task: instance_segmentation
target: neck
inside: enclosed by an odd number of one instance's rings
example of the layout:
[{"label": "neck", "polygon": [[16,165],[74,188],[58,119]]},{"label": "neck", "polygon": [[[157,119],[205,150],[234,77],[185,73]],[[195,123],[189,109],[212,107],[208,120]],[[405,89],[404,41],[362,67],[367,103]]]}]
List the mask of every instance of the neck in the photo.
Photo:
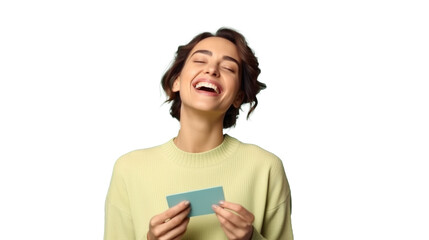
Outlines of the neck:
[{"label": "neck", "polygon": [[208,151],[218,146],[222,143],[224,139],[223,132],[223,117],[203,116],[190,116],[183,111],[181,112],[180,129],[178,135],[174,140],[174,142],[178,148],[186,152],[190,152],[195,153]]}]

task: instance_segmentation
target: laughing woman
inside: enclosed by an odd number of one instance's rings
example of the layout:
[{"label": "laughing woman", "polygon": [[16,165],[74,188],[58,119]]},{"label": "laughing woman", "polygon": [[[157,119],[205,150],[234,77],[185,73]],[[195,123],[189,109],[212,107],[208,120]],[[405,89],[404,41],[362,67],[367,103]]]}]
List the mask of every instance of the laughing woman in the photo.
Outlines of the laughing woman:
[{"label": "laughing woman", "polygon": [[[281,160],[273,154],[255,145],[243,143],[232,137],[223,133],[223,129],[229,128],[235,125],[242,104],[250,104],[249,115],[255,108],[258,102],[256,96],[266,86],[257,79],[260,72],[258,61],[242,35],[234,30],[221,27],[215,34],[205,32],[194,37],[189,43],[178,48],[174,62],[162,78],[161,84],[172,104],[170,111],[171,115],[180,121],[180,129],[177,136],[162,145],[146,149],[133,151],[120,157],[115,165],[106,201],[104,240],[205,239],[252,239],[289,240],[293,239],[291,220],[291,196],[289,186]],[[212,187],[222,185],[226,200],[212,206],[214,213],[190,218],[188,216],[192,207],[188,201],[184,201],[168,209],[166,195]]]}]

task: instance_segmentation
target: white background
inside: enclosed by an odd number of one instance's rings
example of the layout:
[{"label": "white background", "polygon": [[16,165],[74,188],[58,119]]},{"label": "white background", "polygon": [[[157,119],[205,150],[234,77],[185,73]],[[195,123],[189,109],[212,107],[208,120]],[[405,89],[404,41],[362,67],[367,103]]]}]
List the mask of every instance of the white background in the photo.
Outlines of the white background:
[{"label": "white background", "polygon": [[169,109],[159,83],[162,75],[171,62],[178,45],[185,44],[195,35],[203,31],[215,32],[221,26],[232,27],[244,34],[258,57],[262,71],[259,79],[269,87],[259,95],[260,104],[248,122],[243,111],[236,128],[226,132],[245,142],[255,143],[279,156],[283,161],[291,186],[293,201],[293,226],[296,239],[310,240],[315,239],[429,239],[428,175],[429,145],[429,9],[424,1],[388,1],[374,0],[352,1],[287,1],[283,3],[266,1],[99,1],[91,0],[69,1],[1,1],[0,7],[0,239],[103,239],[104,203],[114,163],[119,156],[134,149],[149,147],[163,143],[177,134],[178,124],[168,113]]}]

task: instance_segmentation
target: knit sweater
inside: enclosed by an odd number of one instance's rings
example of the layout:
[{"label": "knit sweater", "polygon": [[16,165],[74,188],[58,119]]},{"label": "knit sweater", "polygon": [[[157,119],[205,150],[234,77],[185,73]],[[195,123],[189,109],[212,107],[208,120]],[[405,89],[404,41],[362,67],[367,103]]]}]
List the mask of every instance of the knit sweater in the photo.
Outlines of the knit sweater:
[{"label": "knit sweater", "polygon": [[[240,204],[254,214],[255,218],[252,239],[289,240],[293,239],[291,223],[291,198],[289,186],[281,160],[273,154],[257,146],[243,143],[226,134],[223,143],[210,151],[199,153],[188,153],[177,148],[172,139],[165,144],[151,148],[133,151],[124,155],[117,160],[115,164],[105,206],[105,240],[141,240],[146,239],[150,219],[168,209],[166,196],[171,194],[222,185],[226,201]],[[215,214],[191,217],[184,239],[197,239],[212,240],[227,239]]]}]

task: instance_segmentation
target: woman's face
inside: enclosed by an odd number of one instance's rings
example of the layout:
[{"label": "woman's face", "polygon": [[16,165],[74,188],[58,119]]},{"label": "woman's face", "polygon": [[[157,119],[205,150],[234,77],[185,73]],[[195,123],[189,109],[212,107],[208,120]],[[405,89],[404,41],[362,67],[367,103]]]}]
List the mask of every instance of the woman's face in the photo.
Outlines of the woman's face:
[{"label": "woman's face", "polygon": [[240,67],[241,63],[236,45],[226,39],[218,37],[210,37],[200,41],[191,51],[179,76],[174,82],[173,87],[173,92],[179,92],[182,102],[182,109],[187,107],[196,110],[220,114],[225,114],[232,104],[237,108],[240,106],[244,96],[240,90]]}]

